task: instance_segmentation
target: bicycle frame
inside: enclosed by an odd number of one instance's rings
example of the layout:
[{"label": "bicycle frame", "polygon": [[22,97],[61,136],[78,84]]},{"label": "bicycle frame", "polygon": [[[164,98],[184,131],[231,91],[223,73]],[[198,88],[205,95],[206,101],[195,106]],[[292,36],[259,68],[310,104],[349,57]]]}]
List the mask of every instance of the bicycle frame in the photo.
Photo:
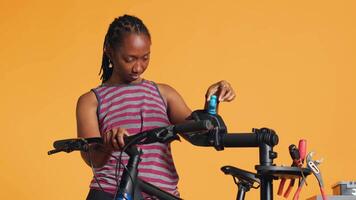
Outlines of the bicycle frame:
[{"label": "bicycle frame", "polygon": [[[124,170],[116,196],[116,200],[141,200],[140,191],[163,200],[181,200],[181,199],[169,193],[164,191],[153,185],[138,178],[137,175],[138,169],[138,165],[140,161],[140,157],[142,153],[136,146],[131,146],[125,151],[129,156],[129,160],[126,166],[127,170]],[[133,198],[132,195],[136,195]]]}]

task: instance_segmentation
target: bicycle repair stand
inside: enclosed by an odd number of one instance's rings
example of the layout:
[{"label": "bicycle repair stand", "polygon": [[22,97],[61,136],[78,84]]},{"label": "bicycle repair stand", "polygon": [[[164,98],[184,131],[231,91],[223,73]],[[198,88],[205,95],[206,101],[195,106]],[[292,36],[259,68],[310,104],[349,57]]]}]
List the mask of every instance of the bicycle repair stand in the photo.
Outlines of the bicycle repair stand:
[{"label": "bicycle repair stand", "polygon": [[197,146],[212,146],[219,151],[224,150],[224,148],[259,147],[259,165],[255,166],[257,173],[254,173],[230,166],[225,166],[220,169],[225,173],[233,176],[234,180],[238,187],[237,200],[243,200],[246,192],[250,190],[250,188],[256,188],[260,187],[260,200],[273,200],[273,181],[280,178],[293,179],[302,177],[302,170],[305,176],[309,175],[311,173],[309,169],[305,168],[291,167],[277,166],[272,162],[277,157],[277,153],[273,151],[273,147],[278,144],[279,139],[277,134],[271,129],[265,128],[257,129],[253,129],[251,133],[231,133],[227,134],[227,129],[222,119],[219,115],[210,115],[201,109],[193,112],[190,118],[196,120],[196,121],[210,119],[215,127],[216,128],[204,134],[199,133],[187,135],[189,142]]},{"label": "bicycle repair stand", "polygon": [[[254,166],[258,173],[249,172],[232,166],[225,166],[220,169],[227,175],[232,175],[234,180],[238,187],[237,200],[243,200],[245,197],[245,192],[247,192],[252,188],[256,189],[260,186],[260,199],[267,200],[273,200],[273,180],[281,178],[295,179],[303,176],[301,170],[303,170],[304,175],[308,175],[311,173],[309,169],[305,168],[277,166],[273,165],[273,160],[277,157],[277,153],[273,151],[273,146],[278,145],[278,137],[273,130],[265,128],[260,129],[253,129],[252,133],[232,134],[230,135],[239,135],[241,140],[244,136],[247,137],[256,136],[256,144],[251,143],[251,146],[243,146],[246,147],[259,147],[259,165]],[[226,147],[241,147],[237,142],[235,146],[232,141],[230,145],[223,145]],[[230,136],[226,136],[223,141],[228,140],[227,138],[231,138]]]}]

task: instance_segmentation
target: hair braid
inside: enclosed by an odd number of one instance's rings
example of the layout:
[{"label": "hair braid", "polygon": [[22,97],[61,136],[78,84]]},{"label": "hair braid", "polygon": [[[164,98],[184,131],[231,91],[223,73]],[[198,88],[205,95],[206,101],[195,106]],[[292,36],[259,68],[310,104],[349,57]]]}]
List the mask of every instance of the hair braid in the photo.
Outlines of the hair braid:
[{"label": "hair braid", "polygon": [[124,15],[117,18],[111,23],[105,36],[103,47],[103,52],[101,68],[99,74],[101,74],[101,79],[103,83],[107,81],[111,76],[113,69],[109,67],[110,63],[112,64],[109,57],[107,55],[104,50],[110,48],[114,49],[119,46],[122,42],[125,35],[129,33],[144,34],[150,38],[150,34],[147,28],[142,21],[142,20],[134,16],[128,15]]}]

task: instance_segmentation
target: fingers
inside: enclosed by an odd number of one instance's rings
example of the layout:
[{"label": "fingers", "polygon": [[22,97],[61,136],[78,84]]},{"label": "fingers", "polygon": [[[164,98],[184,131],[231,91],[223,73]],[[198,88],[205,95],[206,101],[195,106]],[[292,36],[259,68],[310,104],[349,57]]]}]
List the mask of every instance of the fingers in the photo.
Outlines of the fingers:
[{"label": "fingers", "polygon": [[223,89],[220,95],[220,101],[224,101],[229,102],[235,99],[236,95],[234,91],[231,87],[227,87],[229,88],[225,88],[224,91]]},{"label": "fingers", "polygon": [[103,141],[105,146],[109,146],[107,145],[109,144],[112,132],[111,130],[107,132],[102,135]]},{"label": "fingers", "polygon": [[234,91],[232,90],[230,90],[225,96],[223,100],[224,101],[229,102],[235,99],[236,95]]},{"label": "fingers", "polygon": [[110,149],[115,150],[119,150],[123,148],[125,144],[124,141],[124,136],[128,136],[128,132],[125,129],[121,128],[114,128],[104,134],[103,135],[104,144]]},{"label": "fingers", "polygon": [[206,96],[206,100],[209,101],[210,101],[211,96],[216,93],[217,93],[218,89],[219,89],[218,84],[219,83],[214,83],[216,84],[211,85],[208,89],[205,96]]},{"label": "fingers", "polygon": [[110,140],[110,144],[113,149],[116,150],[120,149],[120,146],[118,142],[118,139],[117,139],[119,135],[119,129],[112,129],[111,131]]},{"label": "fingers", "polygon": [[210,86],[207,91],[206,96],[206,101],[209,101],[211,96],[213,95],[217,95],[218,97],[219,102],[223,101],[227,101],[228,102],[233,100],[236,96],[236,95],[233,89],[230,84],[226,81],[222,80],[224,81],[220,81]]},{"label": "fingers", "polygon": [[225,84],[220,84],[219,87],[219,94],[218,98],[219,102],[223,101],[225,97],[227,92],[229,92],[227,85],[224,83]]},{"label": "fingers", "polygon": [[124,137],[124,136],[128,136],[128,133],[125,129],[121,128],[120,128],[118,132],[118,134],[116,134],[115,141],[117,141],[119,145],[120,148],[123,148],[125,146]]}]

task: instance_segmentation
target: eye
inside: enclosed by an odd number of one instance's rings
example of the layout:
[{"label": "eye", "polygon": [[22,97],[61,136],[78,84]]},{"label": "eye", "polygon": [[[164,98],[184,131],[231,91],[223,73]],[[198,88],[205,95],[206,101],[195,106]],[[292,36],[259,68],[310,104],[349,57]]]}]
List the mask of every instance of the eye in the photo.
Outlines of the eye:
[{"label": "eye", "polygon": [[133,62],[135,59],[134,57],[128,56],[130,57],[126,57],[125,60],[127,63]]},{"label": "eye", "polygon": [[146,61],[151,57],[149,55],[145,55],[143,58],[144,61]]}]

